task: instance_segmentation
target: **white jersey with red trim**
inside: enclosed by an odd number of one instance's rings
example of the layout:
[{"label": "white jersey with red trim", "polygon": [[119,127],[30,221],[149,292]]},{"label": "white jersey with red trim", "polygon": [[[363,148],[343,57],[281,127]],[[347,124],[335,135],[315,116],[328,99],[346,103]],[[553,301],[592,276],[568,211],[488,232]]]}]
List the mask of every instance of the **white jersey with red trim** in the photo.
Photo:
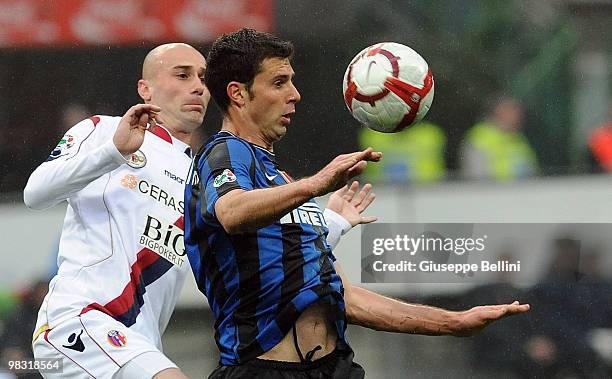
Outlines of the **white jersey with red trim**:
[{"label": "white jersey with red trim", "polygon": [[51,281],[49,289],[38,316],[37,329],[46,324],[51,328],[68,318],[93,310],[104,312],[129,327],[150,338],[152,343],[161,348],[161,335],[166,327],[189,269],[183,238],[184,181],[192,159],[185,153],[189,146],[174,137],[160,125],[153,126],[145,134],[144,143],[138,151],[126,158],[120,154],[112,141],[121,117],[94,116],[77,124],[68,131],[46,161],[33,172],[24,191],[24,199],[29,208],[45,209],[67,199],[68,205],[59,246],[58,273]]}]

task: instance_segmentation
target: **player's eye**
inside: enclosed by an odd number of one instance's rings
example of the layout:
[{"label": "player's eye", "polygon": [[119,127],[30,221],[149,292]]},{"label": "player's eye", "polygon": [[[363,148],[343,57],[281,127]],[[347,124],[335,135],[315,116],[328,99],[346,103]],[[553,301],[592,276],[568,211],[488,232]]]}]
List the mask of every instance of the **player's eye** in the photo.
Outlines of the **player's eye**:
[{"label": "player's eye", "polygon": [[177,76],[182,79],[186,79],[190,76],[189,75],[185,73],[181,73],[177,75]]}]

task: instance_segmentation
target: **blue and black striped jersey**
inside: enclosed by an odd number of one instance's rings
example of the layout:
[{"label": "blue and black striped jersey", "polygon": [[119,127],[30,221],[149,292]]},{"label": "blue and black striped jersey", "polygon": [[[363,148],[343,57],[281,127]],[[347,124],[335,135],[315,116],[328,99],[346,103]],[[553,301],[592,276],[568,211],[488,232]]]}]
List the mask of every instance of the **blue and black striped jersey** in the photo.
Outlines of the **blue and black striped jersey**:
[{"label": "blue and black striped jersey", "polygon": [[237,365],[257,357],[275,346],[290,330],[302,311],[317,301],[329,302],[336,311],[336,324],[341,345],[345,340],[346,319],[342,282],[333,265],[335,258],[325,239],[328,231],[323,215],[313,198],[270,225],[246,233],[229,235],[216,218],[214,206],[220,197],[234,189],[252,190],[272,187],[288,183],[291,179],[285,172],[280,170],[272,153],[226,132],[220,132],[208,140],[192,167],[185,193],[185,237],[187,253],[199,288],[206,296],[215,316],[216,341],[221,354],[221,365]]}]

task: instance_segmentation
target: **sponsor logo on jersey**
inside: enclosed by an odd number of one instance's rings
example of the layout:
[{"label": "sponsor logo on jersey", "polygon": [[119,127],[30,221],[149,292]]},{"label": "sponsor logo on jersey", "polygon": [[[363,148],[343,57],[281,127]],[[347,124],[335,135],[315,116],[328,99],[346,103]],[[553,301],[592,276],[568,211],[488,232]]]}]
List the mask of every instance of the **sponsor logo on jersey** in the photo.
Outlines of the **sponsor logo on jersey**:
[{"label": "sponsor logo on jersey", "polygon": [[127,337],[120,331],[114,330],[110,330],[107,334],[107,339],[110,344],[116,347],[123,347],[127,345]]},{"label": "sponsor logo on jersey", "polygon": [[228,169],[225,169],[221,174],[214,178],[213,187],[217,188],[226,183],[234,182],[236,181],[236,177],[232,171]]},{"label": "sponsor logo on jersey", "polygon": [[85,350],[85,346],[82,341],[80,336],[84,333],[81,329],[79,334],[73,333],[68,337],[68,345],[61,345],[65,348],[73,350],[78,352],[82,352]]},{"label": "sponsor logo on jersey", "polygon": [[323,214],[317,204],[313,202],[307,202],[284,216],[280,220],[280,224],[302,223],[317,226],[322,226],[327,227]]},{"label": "sponsor logo on jersey", "polygon": [[185,180],[176,175],[171,172],[167,170],[164,170],[164,174],[171,179],[179,183],[180,184],[184,184]]},{"label": "sponsor logo on jersey", "polygon": [[141,151],[139,150],[134,153],[132,153],[128,159],[127,163],[130,167],[135,168],[143,168],[146,164],[147,160],[145,154]]},{"label": "sponsor logo on jersey", "polygon": [[133,189],[135,189],[138,183],[137,177],[134,175],[128,174],[123,177],[121,181],[121,185],[126,188]]},{"label": "sponsor logo on jersey", "polygon": [[266,177],[269,181],[273,181],[278,175],[279,174],[271,175],[266,172],[264,172]]},{"label": "sponsor logo on jersey", "polygon": [[182,267],[186,260],[186,255],[184,243],[184,233],[182,229],[175,225],[159,218],[148,215],[145,228],[141,236],[139,241],[141,245],[146,247],[155,252],[179,268]]},{"label": "sponsor logo on jersey", "polygon": [[59,142],[58,144],[51,153],[47,161],[53,160],[68,154],[68,150],[74,145],[75,139],[72,135],[66,134]]},{"label": "sponsor logo on jersey", "polygon": [[124,188],[137,191],[143,194],[151,197],[160,203],[182,214],[184,211],[184,200],[178,200],[158,185],[149,182],[145,180],[141,180],[136,176],[132,174],[126,174],[121,180],[121,184]]}]

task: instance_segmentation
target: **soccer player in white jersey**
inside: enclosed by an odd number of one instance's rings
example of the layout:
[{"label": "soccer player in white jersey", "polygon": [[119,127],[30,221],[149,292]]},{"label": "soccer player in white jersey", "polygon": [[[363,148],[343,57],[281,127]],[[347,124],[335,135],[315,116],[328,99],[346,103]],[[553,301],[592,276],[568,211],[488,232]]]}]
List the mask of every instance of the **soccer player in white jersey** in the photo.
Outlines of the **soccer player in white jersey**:
[{"label": "soccer player in white jersey", "polygon": [[[49,378],[185,378],[177,366],[162,353],[161,336],[166,327],[189,269],[183,241],[184,180],[190,165],[189,146],[192,134],[202,123],[210,96],[202,81],[206,64],[203,56],[190,45],[176,43],[163,45],[152,50],[145,59],[137,91],[145,103],[131,107],[123,117],[94,116],[77,124],[68,131],[46,161],[33,172],[24,191],[24,200],[29,208],[45,209],[67,199],[68,205],[58,255],[59,271],[50,284],[48,293],[41,307],[33,340],[35,358],[63,358],[63,372],[44,374]],[[329,205],[342,215],[326,210],[325,215],[330,226],[329,242],[335,246],[340,235],[356,224],[375,221],[360,214],[374,200],[367,185],[359,192],[357,184],[332,195]]]},{"label": "soccer player in white jersey", "polygon": [[145,103],[131,107],[123,117],[94,116],[77,124],[68,131],[46,161],[33,172],[24,191],[24,201],[30,208],[43,209],[68,199],[68,207],[61,238],[58,258],[59,272],[50,282],[49,292],[40,310],[33,345],[35,358],[63,358],[63,372],[47,377],[97,378],[186,378],[161,351],[161,336],[167,324],[189,268],[183,243],[183,195],[185,175],[191,162],[189,146],[192,134],[202,123],[210,96],[202,81],[206,62],[201,53],[187,44],[167,44],[154,48],[144,60],[142,78],[138,83],[138,92]]}]

